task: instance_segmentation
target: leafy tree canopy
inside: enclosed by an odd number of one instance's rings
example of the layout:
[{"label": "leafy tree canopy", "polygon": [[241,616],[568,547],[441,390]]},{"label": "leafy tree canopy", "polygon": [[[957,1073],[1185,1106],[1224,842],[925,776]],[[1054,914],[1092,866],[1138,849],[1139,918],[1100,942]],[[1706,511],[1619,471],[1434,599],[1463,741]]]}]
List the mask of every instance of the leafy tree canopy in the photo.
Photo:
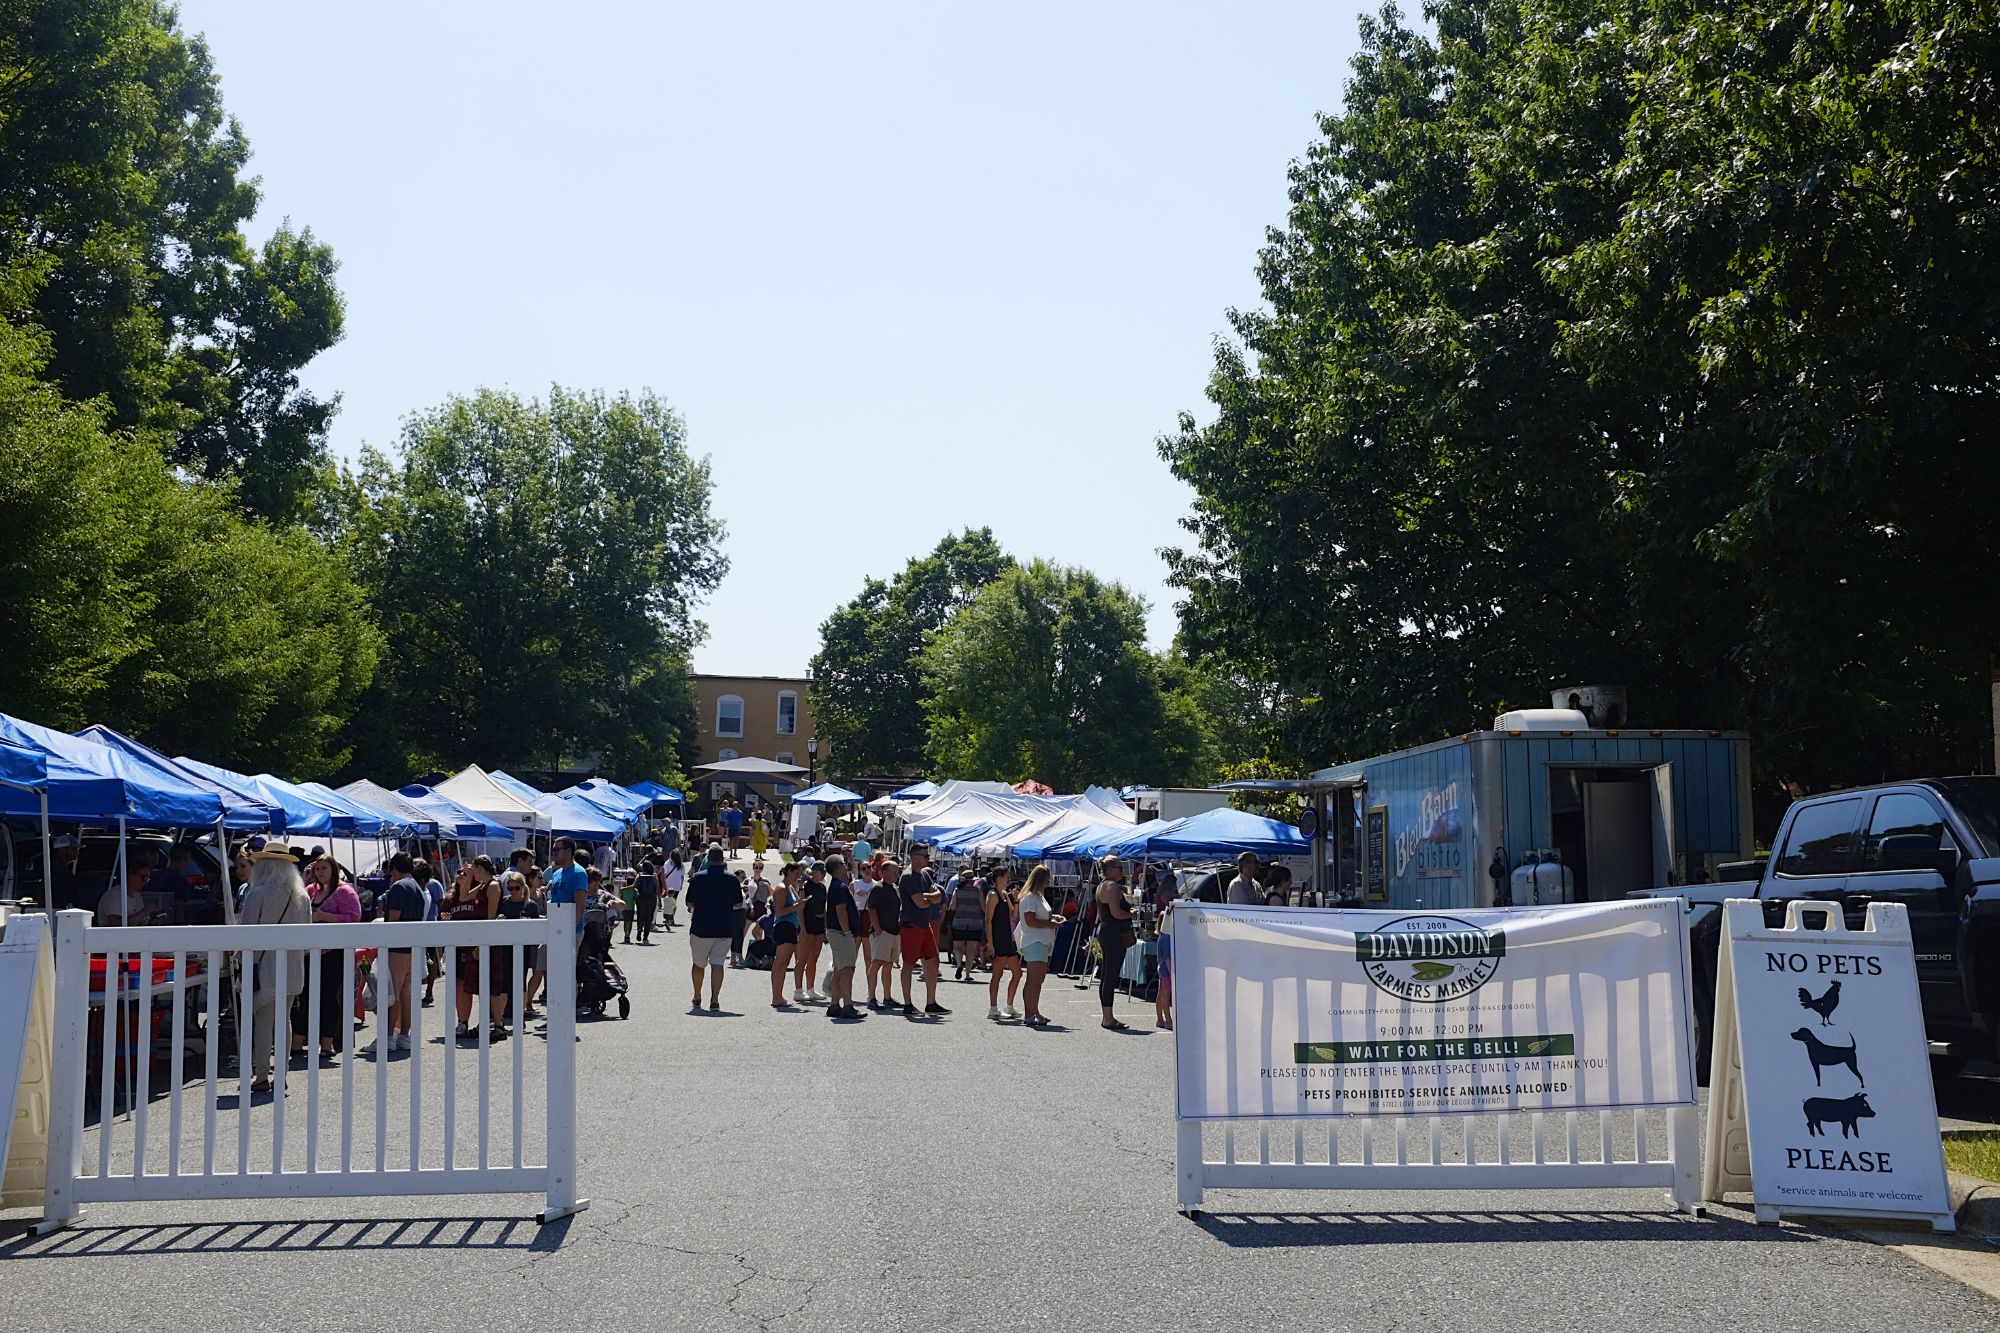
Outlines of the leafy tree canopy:
[{"label": "leafy tree canopy", "polygon": [[306,533],[244,519],[230,487],[177,478],[151,438],[111,428],[104,405],[69,402],[44,376],[49,340],[37,330],[0,321],[0,605],[8,608],[10,649],[0,657],[0,708],[64,730],[104,721],[171,753],[189,753],[231,766],[309,777],[329,776],[345,759],[336,735],[374,671],[379,640],[345,561]]},{"label": "leafy tree canopy", "polygon": [[1263,306],[1235,313],[1208,387],[1215,419],[1184,418],[1161,452],[1198,494],[1188,549],[1170,553],[1190,651],[1227,654],[1292,699],[1281,749],[1307,763],[1437,738],[1574,681],[1628,682],[1640,717],[1664,725],[1746,726],[1765,769],[1814,784],[1979,764],[1983,683],[2000,631],[1967,615],[1952,593],[2000,574],[2000,513],[1965,500],[2000,484],[2000,456],[1976,433],[1991,411],[1996,352],[1995,137],[1995,9],[1924,0],[1804,8],[1775,1],[1443,0],[1426,8],[1432,32],[1413,31],[1392,8],[1367,23],[1342,108],[1291,172],[1291,212],[1259,256]]},{"label": "leafy tree canopy", "polygon": [[934,771],[965,779],[1039,780],[1061,791],[1077,791],[1089,783],[1179,785],[1205,762],[1205,736],[1195,706],[1186,693],[1169,689],[1162,662],[1144,648],[1144,603],[1124,588],[1087,572],[1037,562],[1003,571],[950,620],[922,652],[929,757]]},{"label": "leafy tree canopy", "polygon": [[353,496],[350,543],[388,639],[382,674],[355,729],[359,758],[376,773],[456,767],[470,761],[550,770],[596,755],[607,775],[631,779],[676,774],[692,754],[694,701],[687,659],[699,629],[689,607],[716,586],[725,572],[707,462],[689,454],[681,417],[651,394],[607,396],[554,387],[545,403],[491,390],[455,399],[406,423],[397,458],[367,453]]},{"label": "leafy tree canopy", "polygon": [[255,179],[242,174],[250,151],[239,124],[225,115],[206,44],[180,31],[173,7],[155,0],[0,0],[0,269],[30,268],[44,279],[34,293],[33,320],[50,334],[45,371],[71,400],[104,398],[113,428],[146,427],[161,431],[171,461],[210,479],[235,478],[238,501],[253,514],[294,518],[325,451],[325,432],[337,404],[301,389],[297,372],[341,336],[343,312],[332,253],[307,230],[281,226],[261,248],[252,248],[241,230],[259,204]]},{"label": "leafy tree canopy", "polygon": [[926,743],[920,656],[925,645],[978,592],[1015,564],[996,542],[989,527],[945,537],[929,555],[911,561],[892,581],[868,579],[859,595],[828,618],[821,627],[821,647],[810,663],[815,724],[831,756],[829,771],[845,775],[912,773],[922,766]]}]

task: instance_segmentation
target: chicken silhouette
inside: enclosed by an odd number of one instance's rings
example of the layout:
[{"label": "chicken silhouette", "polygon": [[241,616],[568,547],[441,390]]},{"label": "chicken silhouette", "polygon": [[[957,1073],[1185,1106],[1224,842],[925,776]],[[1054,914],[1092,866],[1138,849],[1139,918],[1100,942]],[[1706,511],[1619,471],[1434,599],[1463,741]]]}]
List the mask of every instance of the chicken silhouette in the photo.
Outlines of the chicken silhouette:
[{"label": "chicken silhouette", "polygon": [[1802,986],[1798,991],[1799,1001],[1802,1007],[1811,1010],[1820,1015],[1820,1026],[1830,1026],[1830,1016],[1839,1005],[1841,983],[1837,979],[1832,981],[1824,994],[1816,999]]}]

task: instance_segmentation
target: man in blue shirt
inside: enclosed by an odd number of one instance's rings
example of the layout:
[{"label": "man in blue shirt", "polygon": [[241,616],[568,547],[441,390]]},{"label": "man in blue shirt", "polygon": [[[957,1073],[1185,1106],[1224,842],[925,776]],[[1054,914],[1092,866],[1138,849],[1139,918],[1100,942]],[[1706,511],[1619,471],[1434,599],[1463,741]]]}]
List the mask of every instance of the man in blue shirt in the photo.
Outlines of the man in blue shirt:
[{"label": "man in blue shirt", "polygon": [[719,844],[709,847],[704,869],[692,877],[686,895],[691,914],[689,943],[692,951],[693,1009],[700,1010],[703,975],[707,972],[710,1012],[719,1012],[719,991],[723,980],[725,959],[736,934],[736,917],[744,902],[741,882],[727,869],[725,852]]},{"label": "man in blue shirt", "polygon": [[585,869],[575,863],[576,844],[573,838],[565,836],[556,839],[553,853],[554,865],[547,877],[549,903],[569,902],[576,906],[576,933],[581,935],[584,927],[585,901],[588,890],[588,875]]}]

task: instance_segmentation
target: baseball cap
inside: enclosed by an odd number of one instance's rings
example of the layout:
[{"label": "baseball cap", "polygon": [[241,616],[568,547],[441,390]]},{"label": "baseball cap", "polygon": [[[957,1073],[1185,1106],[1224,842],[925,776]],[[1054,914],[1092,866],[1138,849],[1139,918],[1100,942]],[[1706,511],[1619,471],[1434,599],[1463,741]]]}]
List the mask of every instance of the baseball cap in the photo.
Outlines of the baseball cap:
[{"label": "baseball cap", "polygon": [[55,838],[53,842],[53,849],[72,849],[78,846],[76,836],[68,834],[64,834]]}]

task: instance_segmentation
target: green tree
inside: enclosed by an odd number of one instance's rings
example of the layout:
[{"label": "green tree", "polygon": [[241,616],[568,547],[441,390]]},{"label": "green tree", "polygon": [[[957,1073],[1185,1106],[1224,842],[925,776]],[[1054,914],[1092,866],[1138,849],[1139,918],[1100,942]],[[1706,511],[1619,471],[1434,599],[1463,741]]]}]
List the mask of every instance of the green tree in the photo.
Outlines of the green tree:
[{"label": "green tree", "polygon": [[361,766],[388,773],[477,762],[549,770],[595,756],[606,774],[633,780],[680,770],[693,732],[693,694],[687,659],[699,632],[689,607],[717,585],[727,566],[718,549],[724,529],[711,513],[709,465],[688,453],[682,418],[652,394],[606,396],[555,387],[546,403],[490,390],[452,400],[407,422],[395,460],[370,451],[364,458],[349,537],[388,641],[383,672],[352,733]]},{"label": "green tree", "polygon": [[1992,248],[1979,244],[1995,182],[1993,86],[1968,76],[1994,54],[1994,9],[1909,1],[1805,10],[1773,3],[1446,0],[1426,8],[1435,35],[1412,31],[1391,8],[1368,23],[1342,108],[1291,174],[1291,213],[1259,256],[1264,306],[1235,314],[1209,385],[1215,420],[1184,418],[1161,452],[1198,493],[1188,549],[1169,553],[1191,652],[1228,652],[1289,699],[1277,749],[1315,761],[1448,735],[1570,680],[1628,682],[1643,717],[1668,725],[1749,726],[1765,769],[1817,783],[1979,762],[1978,680],[2000,639],[1949,610],[1950,589],[1993,574],[1996,518],[1957,499],[2000,482],[2000,456],[1976,443],[1994,378]]},{"label": "green tree", "polygon": [[1975,498],[2000,492],[2000,456],[1988,439],[2000,372],[2000,254],[1991,242],[2000,219],[2000,89],[1986,73],[2000,58],[2000,6],[1924,0],[1804,7],[1754,0],[1699,6],[1653,0],[1621,13],[1617,33],[1639,62],[1636,102],[1612,176],[1625,196],[1615,227],[1550,267],[1578,307],[1563,350],[1595,380],[1642,404],[1612,445],[1641,463],[1626,489],[1649,522],[1634,563],[1645,614],[1661,617],[1722,687],[1717,716],[1750,728],[1767,771],[1814,786],[1987,766],[1988,668],[2000,651],[2000,625],[1969,611],[1962,592],[2000,580],[2000,510]]},{"label": "green tree", "polygon": [[1036,779],[1069,792],[1088,784],[1157,783],[1177,786],[1203,760],[1204,736],[1185,694],[1170,699],[1161,661],[1144,648],[1144,604],[1122,586],[1040,560],[1004,571],[958,612],[922,651],[929,758],[936,771],[967,779]]},{"label": "green tree", "polygon": [[236,478],[238,500],[251,512],[282,519],[296,516],[302,483],[312,478],[336,403],[301,389],[297,372],[340,337],[343,314],[332,253],[307,230],[281,226],[261,248],[252,248],[241,230],[259,204],[255,179],[242,174],[250,151],[239,124],[225,115],[206,44],[181,32],[173,8],[156,0],[0,0],[0,269],[33,264],[45,279],[35,293],[34,320],[51,335],[45,372],[74,400],[104,398],[113,428],[147,427],[164,434],[172,461],[210,479]]},{"label": "green tree", "polygon": [[48,338],[35,330],[0,322],[0,606],[7,608],[11,648],[0,659],[0,709],[69,730],[98,720],[131,732],[168,751],[307,778],[329,775],[344,760],[335,735],[374,671],[378,641],[362,594],[342,558],[308,535],[245,519],[229,486],[181,481],[147,437],[110,428],[103,405],[70,403],[44,377]]},{"label": "green tree", "polygon": [[861,594],[831,615],[821,626],[821,647],[809,666],[816,727],[832,756],[829,771],[847,776],[912,773],[922,765],[926,742],[920,659],[924,646],[972,597],[1015,563],[999,547],[989,527],[946,536],[928,556],[911,560],[892,581],[867,579]]}]

